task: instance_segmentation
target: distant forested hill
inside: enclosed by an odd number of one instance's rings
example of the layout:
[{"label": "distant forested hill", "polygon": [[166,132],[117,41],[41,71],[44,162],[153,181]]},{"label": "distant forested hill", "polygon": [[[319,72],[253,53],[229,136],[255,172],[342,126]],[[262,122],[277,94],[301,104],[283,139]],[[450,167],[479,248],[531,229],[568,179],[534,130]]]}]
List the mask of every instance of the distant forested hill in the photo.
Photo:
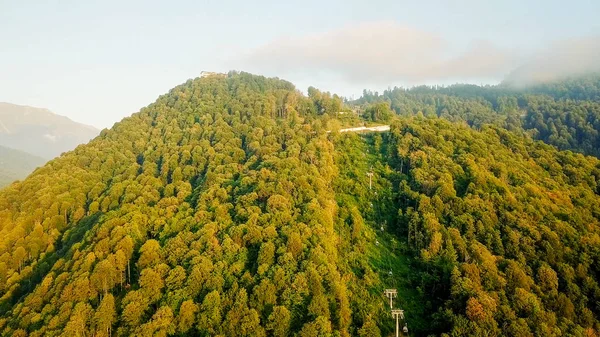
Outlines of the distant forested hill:
[{"label": "distant forested hill", "polygon": [[15,150],[0,146],[0,188],[5,186],[16,180],[23,179],[32,172],[36,168],[43,165],[46,161],[45,159],[35,156],[29,154],[21,151]]},{"label": "distant forested hill", "polygon": [[46,109],[23,106],[0,102],[0,145],[19,150],[50,160],[64,152],[72,150],[77,146],[88,141],[98,135],[99,131],[93,127],[77,123],[63,116],[57,115]]},{"label": "distant forested hill", "polygon": [[[361,116],[338,112],[351,110],[339,97],[310,88],[308,98],[287,81],[233,72],[189,80],[88,143],[51,161],[25,179],[0,191],[0,333],[4,336],[354,336],[373,337],[393,335],[394,325],[383,289],[398,289],[394,307],[404,309],[410,336],[594,336],[600,333],[600,160],[535,141],[523,131],[519,97],[462,97],[432,88],[364,96]],[[390,124],[390,132],[371,134],[338,133],[341,125],[385,122]],[[545,97],[558,105],[563,100]],[[466,88],[486,92],[487,88]]]},{"label": "distant forested hill", "polygon": [[465,122],[478,129],[485,124],[493,124],[515,131],[524,131],[538,139],[564,150],[571,150],[600,157],[600,74],[591,74],[583,77],[570,78],[557,82],[547,83],[524,87],[513,86],[510,81],[497,86],[455,85],[447,87],[434,87],[422,86],[409,89],[397,88],[385,91],[381,94],[365,91],[363,95],[355,104],[364,106],[377,102],[386,102],[397,113],[408,117],[420,113],[426,116],[440,117],[452,121]]}]

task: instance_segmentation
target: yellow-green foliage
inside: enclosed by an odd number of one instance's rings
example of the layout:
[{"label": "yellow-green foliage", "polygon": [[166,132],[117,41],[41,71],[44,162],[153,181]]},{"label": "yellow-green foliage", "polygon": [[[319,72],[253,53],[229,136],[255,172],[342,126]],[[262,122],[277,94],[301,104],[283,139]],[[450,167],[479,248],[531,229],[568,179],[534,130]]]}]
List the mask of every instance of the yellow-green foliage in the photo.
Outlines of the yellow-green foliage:
[{"label": "yellow-green foliage", "polygon": [[[89,143],[48,163],[25,180],[0,191],[0,334],[8,336],[123,336],[127,335],[272,336],[387,336],[393,327],[381,290],[388,286],[399,286],[398,304],[407,309],[407,322],[416,334],[537,336],[592,335],[599,330],[600,202],[599,191],[600,165],[597,159],[558,150],[495,126],[477,125],[478,131],[437,118],[398,119],[384,104],[368,109],[370,119],[392,119],[391,132],[380,135],[326,133],[344,107],[340,98],[311,88],[306,98],[288,82],[240,73],[189,80]],[[371,170],[375,173],[372,190],[365,175]]]}]

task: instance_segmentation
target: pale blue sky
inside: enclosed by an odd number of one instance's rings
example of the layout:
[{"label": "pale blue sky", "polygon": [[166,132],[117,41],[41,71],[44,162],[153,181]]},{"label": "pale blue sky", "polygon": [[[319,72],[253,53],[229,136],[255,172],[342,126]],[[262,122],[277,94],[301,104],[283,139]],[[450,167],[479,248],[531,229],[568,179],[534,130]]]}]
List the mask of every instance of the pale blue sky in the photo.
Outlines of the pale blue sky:
[{"label": "pale blue sky", "polygon": [[[600,0],[558,1],[476,1],[472,0],[422,1],[226,1],[80,1],[0,1],[0,101],[48,108],[54,112],[97,127],[107,127],[151,102],[174,86],[199,75],[202,70],[244,70],[288,79],[304,92],[309,85],[350,96],[361,92],[364,87],[376,90],[394,85],[462,81],[494,82],[503,79],[498,74],[519,60],[558,41],[598,36],[600,32]],[[496,64],[491,69],[482,66],[465,68],[468,73],[462,74],[461,67],[480,55],[486,55],[485,65]],[[374,38],[358,39],[356,44],[347,42],[369,29]],[[378,53],[390,43],[411,47]],[[388,71],[384,65],[395,62],[397,56],[398,63],[411,64]],[[425,55],[425,51],[445,55],[443,60]],[[354,56],[347,58],[335,53],[341,50]],[[368,67],[356,67],[357,63],[369,63]],[[476,52],[468,52],[474,44]]]}]

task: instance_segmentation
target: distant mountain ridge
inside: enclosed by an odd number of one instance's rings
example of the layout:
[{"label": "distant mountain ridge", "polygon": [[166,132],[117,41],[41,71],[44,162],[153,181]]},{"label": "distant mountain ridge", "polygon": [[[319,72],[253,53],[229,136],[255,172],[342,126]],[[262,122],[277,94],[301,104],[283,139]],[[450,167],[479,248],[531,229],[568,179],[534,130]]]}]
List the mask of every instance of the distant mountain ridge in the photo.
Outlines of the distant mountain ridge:
[{"label": "distant mountain ridge", "polygon": [[16,180],[22,179],[26,177],[36,168],[44,164],[46,160],[40,157],[34,156],[28,153],[22,151],[11,149],[6,147],[0,146],[0,188],[5,186]]},{"label": "distant mountain ridge", "polygon": [[46,109],[0,102],[0,145],[19,150],[44,158],[50,159],[73,149],[78,145],[86,143],[99,134],[99,130],[93,127],[75,122],[66,117],[58,115]]}]

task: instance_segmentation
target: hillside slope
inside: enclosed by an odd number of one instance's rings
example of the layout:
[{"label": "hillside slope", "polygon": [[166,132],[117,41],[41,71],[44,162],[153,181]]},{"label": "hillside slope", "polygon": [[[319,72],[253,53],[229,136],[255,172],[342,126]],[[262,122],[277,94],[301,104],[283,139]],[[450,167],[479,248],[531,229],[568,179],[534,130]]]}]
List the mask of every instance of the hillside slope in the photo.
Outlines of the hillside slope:
[{"label": "hillside slope", "polygon": [[[477,131],[437,119],[392,119],[391,132],[376,136],[326,131],[338,122],[327,113],[339,111],[328,94],[305,97],[288,82],[233,72],[226,77],[207,77],[188,81],[90,142],[44,165],[25,180],[0,191],[0,332],[5,336],[150,335],[251,336],[389,336],[394,328],[382,290],[393,286],[400,290],[397,305],[407,310],[406,319],[414,335],[440,334],[509,336],[583,334],[600,330],[599,316],[600,214],[600,162],[596,159],[558,150],[494,127]],[[375,178],[370,186],[366,173],[372,170]]]},{"label": "hillside slope", "polygon": [[396,235],[406,243],[409,251],[418,261],[415,271],[419,275],[415,284],[430,302],[425,304],[434,319],[436,333],[450,330],[452,335],[553,336],[594,334],[598,332],[600,289],[598,282],[600,271],[600,160],[557,150],[541,143],[534,143],[500,128],[486,127],[478,132],[437,119],[426,120],[410,119],[394,124],[389,139],[381,142],[382,156],[392,170],[387,174],[397,187],[397,196],[393,203],[397,208]]},{"label": "hillside slope", "polygon": [[5,186],[16,180],[23,179],[32,172],[36,168],[42,165],[47,161],[42,158],[23,152],[0,146],[0,188]]},{"label": "hillside slope", "polygon": [[77,123],[65,117],[57,115],[46,109],[36,108],[0,102],[0,145],[19,150],[47,159],[53,158],[64,152],[72,150],[78,145],[86,143],[91,139],[98,135],[99,131],[93,127]]}]

